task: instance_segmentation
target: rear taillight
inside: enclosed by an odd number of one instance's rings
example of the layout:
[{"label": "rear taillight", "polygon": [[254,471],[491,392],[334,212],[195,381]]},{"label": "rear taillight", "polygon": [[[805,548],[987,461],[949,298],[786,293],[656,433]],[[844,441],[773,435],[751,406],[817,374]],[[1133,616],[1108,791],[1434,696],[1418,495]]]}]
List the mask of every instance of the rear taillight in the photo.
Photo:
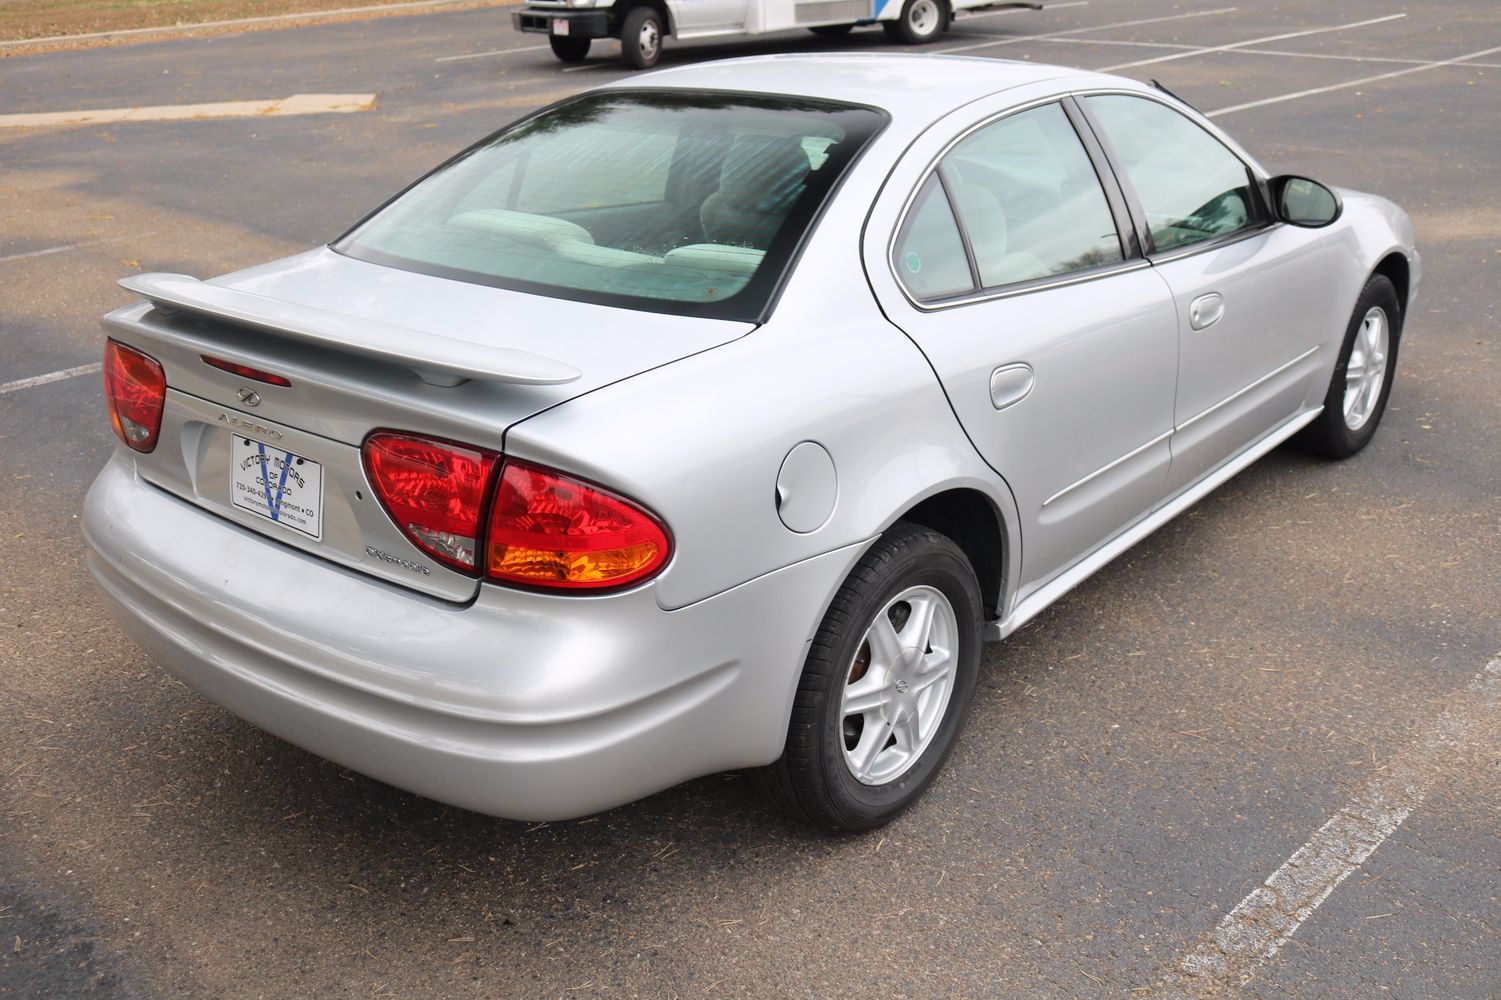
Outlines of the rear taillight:
[{"label": "rear taillight", "polygon": [[413,543],[435,559],[467,573],[476,572],[479,537],[488,481],[497,456],[489,451],[408,434],[380,432],[368,437],[362,451],[367,477],[385,509]]},{"label": "rear taillight", "polygon": [[366,474],[381,503],[406,536],[423,552],[454,568],[474,575],[481,569],[489,580],[546,589],[596,590],[626,586],[653,576],[667,563],[672,547],[665,528],[650,512],[623,497],[558,472],[523,462],[505,460],[498,477],[491,477],[499,458],[494,452],[436,439],[396,432],[378,432],[367,438],[362,450]]},{"label": "rear taillight", "polygon": [[120,439],[134,450],[145,453],[153,450],[157,443],[165,401],[166,379],[161,365],[149,356],[113,340],[107,340],[103,360],[104,388],[113,427]]},{"label": "rear taillight", "polygon": [[670,542],[663,526],[649,512],[622,497],[551,470],[516,461],[506,461],[492,506],[486,538],[486,574],[493,580],[549,588],[585,590],[625,586],[646,579],[664,566],[670,556]]}]

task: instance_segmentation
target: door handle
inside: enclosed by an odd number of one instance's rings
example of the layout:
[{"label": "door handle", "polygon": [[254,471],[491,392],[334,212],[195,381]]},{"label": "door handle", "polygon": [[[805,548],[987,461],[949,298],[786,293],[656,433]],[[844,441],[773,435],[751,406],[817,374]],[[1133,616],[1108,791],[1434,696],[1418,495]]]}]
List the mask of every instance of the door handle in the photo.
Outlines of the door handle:
[{"label": "door handle", "polygon": [[1203,330],[1219,321],[1224,313],[1224,301],[1222,295],[1215,292],[1211,292],[1194,299],[1189,308],[1189,314],[1190,324],[1193,330]]},{"label": "door handle", "polygon": [[1032,391],[1036,381],[1033,369],[1027,363],[1015,363],[1000,367],[994,370],[990,378],[989,386],[992,405],[998,410],[1004,409],[1021,401]]}]

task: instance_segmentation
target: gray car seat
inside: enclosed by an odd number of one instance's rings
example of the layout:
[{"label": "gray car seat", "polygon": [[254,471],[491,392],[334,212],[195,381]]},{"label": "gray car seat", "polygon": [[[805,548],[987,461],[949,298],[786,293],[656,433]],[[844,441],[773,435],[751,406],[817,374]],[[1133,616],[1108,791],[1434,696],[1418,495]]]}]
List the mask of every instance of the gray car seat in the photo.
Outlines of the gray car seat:
[{"label": "gray car seat", "polygon": [[792,205],[802,191],[811,165],[799,141],[793,137],[741,136],[731,145],[721,169],[718,191],[708,197],[701,206],[700,217],[707,242],[766,250]]}]

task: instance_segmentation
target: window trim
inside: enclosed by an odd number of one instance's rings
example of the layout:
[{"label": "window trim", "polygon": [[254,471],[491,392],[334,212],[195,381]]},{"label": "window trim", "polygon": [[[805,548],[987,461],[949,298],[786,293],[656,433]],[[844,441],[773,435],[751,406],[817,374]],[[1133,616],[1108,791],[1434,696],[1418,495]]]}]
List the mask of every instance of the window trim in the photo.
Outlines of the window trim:
[{"label": "window trim", "polygon": [[[1097,88],[1075,91],[1070,94],[1101,148],[1124,195],[1144,255],[1153,265],[1166,263],[1229,246],[1273,229],[1281,224],[1270,208],[1266,174],[1234,148],[1200,113],[1183,103],[1163,99],[1157,94],[1119,88]],[[1209,136],[1240,164],[1247,174],[1263,221],[1205,240],[1182,247],[1159,251],[1152,236],[1144,208],[1107,133],[1083,97],[1118,96],[1131,97],[1156,103],[1174,112]]]},{"label": "window trim", "polygon": [[[1081,129],[1081,122],[1069,109],[1073,93],[1065,92],[1044,96],[1001,110],[968,126],[949,141],[930,159],[905,199],[886,247],[886,263],[894,282],[910,305],[925,313],[1090,281],[1111,275],[1133,271],[1149,266],[1129,211],[1129,202],[1114,172],[1114,167],[1091,130]],[[1106,200],[1123,254],[1122,260],[1082,270],[987,287],[983,285],[965,224],[951,197],[942,166],[949,153],[971,135],[1002,120],[1051,104],[1058,104],[1083,148]],[[920,299],[908,289],[896,265],[896,246],[919,193],[935,173],[958,229],[974,283],[972,290],[940,298]]]}]

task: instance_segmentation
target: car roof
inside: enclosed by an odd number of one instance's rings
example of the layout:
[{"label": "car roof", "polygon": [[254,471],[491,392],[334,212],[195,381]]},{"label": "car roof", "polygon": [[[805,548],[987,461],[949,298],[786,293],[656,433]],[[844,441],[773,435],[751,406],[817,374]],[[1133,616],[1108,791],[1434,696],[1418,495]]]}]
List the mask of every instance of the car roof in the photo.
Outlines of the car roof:
[{"label": "car roof", "polygon": [[659,87],[718,90],[819,98],[882,108],[895,119],[920,119],[929,122],[962,105],[1009,88],[1067,77],[1072,84],[1087,76],[1098,77],[1096,85],[1136,85],[1126,80],[1067,67],[999,59],[932,54],[826,53],[786,54],[719,60],[660,70],[610,85],[614,88]]}]

